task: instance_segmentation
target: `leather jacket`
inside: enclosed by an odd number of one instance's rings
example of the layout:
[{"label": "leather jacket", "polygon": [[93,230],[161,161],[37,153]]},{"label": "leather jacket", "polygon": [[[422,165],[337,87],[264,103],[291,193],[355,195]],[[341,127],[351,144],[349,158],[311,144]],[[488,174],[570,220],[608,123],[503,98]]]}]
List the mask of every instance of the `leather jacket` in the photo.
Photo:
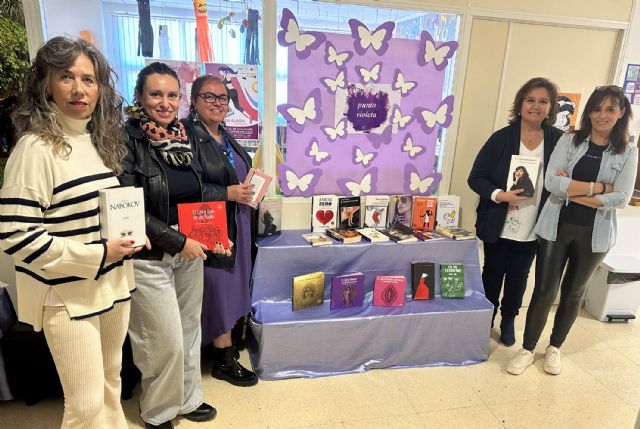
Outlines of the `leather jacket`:
[{"label": "leather jacket", "polygon": [[[169,191],[163,159],[151,146],[147,138],[139,127],[139,121],[135,119],[129,119],[125,125],[127,136],[126,144],[128,151],[122,162],[124,173],[118,178],[123,186],[131,186],[142,187],[144,192],[146,223],[146,233],[152,245],[151,251],[145,248],[133,255],[136,259],[161,260],[165,251],[173,256],[182,250],[186,241],[186,236],[168,225],[169,207]],[[224,199],[218,188],[204,184],[202,180],[203,169],[199,161],[199,157],[194,148],[194,156],[190,166],[196,175],[200,184],[202,201],[211,201]]]}]

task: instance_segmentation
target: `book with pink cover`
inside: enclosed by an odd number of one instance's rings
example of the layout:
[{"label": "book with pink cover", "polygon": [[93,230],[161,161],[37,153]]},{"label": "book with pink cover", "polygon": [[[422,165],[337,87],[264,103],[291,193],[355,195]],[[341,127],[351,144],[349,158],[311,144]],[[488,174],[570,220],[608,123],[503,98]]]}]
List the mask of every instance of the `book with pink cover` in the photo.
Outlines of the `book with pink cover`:
[{"label": "book with pink cover", "polygon": [[245,179],[244,184],[250,184],[255,185],[253,189],[254,193],[252,201],[246,204],[255,208],[259,205],[263,198],[266,193],[269,184],[273,177],[261,171],[250,168]]},{"label": "book with pink cover", "polygon": [[400,307],[404,305],[406,284],[406,277],[399,275],[392,275],[388,276],[376,276],[374,281],[373,300],[373,306],[393,306]]}]

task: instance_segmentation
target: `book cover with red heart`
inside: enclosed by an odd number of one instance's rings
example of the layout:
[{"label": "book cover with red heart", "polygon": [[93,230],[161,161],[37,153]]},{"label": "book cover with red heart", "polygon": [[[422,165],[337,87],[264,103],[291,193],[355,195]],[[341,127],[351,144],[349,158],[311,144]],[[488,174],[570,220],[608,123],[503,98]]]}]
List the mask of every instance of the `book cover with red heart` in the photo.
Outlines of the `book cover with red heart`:
[{"label": "book cover with red heart", "polygon": [[224,201],[213,201],[211,202],[183,203],[177,205],[178,213],[179,230],[187,236],[187,237],[206,245],[209,249],[213,249],[217,243],[222,244],[225,249],[229,249],[227,226],[226,205]]},{"label": "book cover with red heart", "polygon": [[312,232],[323,232],[330,228],[336,228],[337,217],[338,199],[337,195],[318,195],[313,196],[312,211]]}]

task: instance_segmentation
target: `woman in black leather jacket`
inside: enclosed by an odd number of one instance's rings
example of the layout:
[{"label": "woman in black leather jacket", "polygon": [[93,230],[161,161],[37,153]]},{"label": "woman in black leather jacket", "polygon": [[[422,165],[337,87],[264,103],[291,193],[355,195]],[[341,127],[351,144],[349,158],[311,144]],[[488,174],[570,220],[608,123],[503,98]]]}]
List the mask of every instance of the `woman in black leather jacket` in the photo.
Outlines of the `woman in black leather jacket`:
[{"label": "woman in black leather jacket", "polygon": [[[202,302],[202,262],[206,257],[207,247],[178,231],[177,204],[220,199],[217,189],[203,183],[202,176],[203,172],[182,125],[176,119],[180,100],[178,75],[165,64],[156,62],[145,67],[139,73],[135,90],[136,104],[127,111],[129,118],[126,124],[128,152],[123,162],[124,173],[121,179],[122,185],[141,186],[144,190],[147,234],[153,249],[139,252],[134,262],[134,271],[137,290],[132,299],[129,333],[135,363],[142,373],[142,392],[140,398],[141,416],[147,428],[172,428],[172,419],[180,415],[192,421],[207,421],[215,418],[216,410],[203,401],[200,367],[200,314]],[[226,253],[219,245],[213,252]]]}]

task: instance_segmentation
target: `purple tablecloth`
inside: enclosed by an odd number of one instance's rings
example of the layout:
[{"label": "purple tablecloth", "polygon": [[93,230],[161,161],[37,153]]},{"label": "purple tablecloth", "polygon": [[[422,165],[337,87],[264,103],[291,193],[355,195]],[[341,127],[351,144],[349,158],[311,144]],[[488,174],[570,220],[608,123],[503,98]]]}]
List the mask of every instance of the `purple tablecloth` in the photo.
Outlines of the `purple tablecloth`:
[{"label": "purple tablecloth", "polygon": [[[461,365],[481,362],[487,359],[492,305],[484,298],[476,240],[458,241],[449,240],[401,244],[391,243],[364,243],[344,245],[335,242],[330,246],[311,247],[301,237],[302,231],[285,231],[280,235],[261,239],[252,279],[252,298],[253,314],[250,324],[256,340],[251,346],[250,353],[254,368],[261,378],[272,379],[295,377],[310,377],[364,371],[373,368],[439,365]],[[436,280],[436,299],[431,301],[410,301],[411,263],[415,261],[426,261],[438,263],[462,262],[465,266],[465,281],[466,291],[464,299],[442,299],[439,295],[439,282]],[[329,310],[331,276],[358,271],[365,273],[365,304],[358,309]],[[314,271],[325,271],[325,301],[323,305],[294,312],[290,309],[292,277]],[[408,281],[406,302],[403,307],[372,307],[373,277],[384,274],[404,275]]]}]

